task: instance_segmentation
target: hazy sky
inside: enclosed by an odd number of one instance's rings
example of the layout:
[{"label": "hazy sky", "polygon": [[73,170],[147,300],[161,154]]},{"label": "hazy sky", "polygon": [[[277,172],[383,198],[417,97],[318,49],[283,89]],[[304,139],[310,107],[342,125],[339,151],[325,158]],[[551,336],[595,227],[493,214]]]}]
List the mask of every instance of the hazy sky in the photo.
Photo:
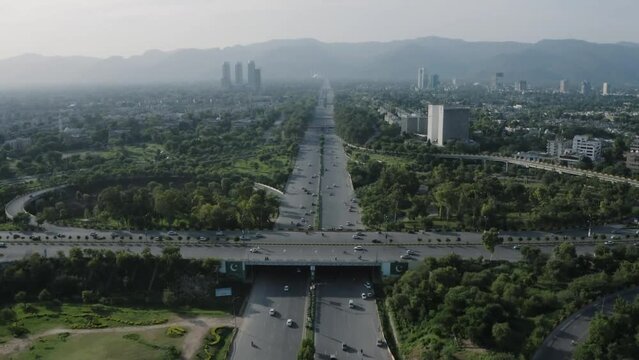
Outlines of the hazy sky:
[{"label": "hazy sky", "polygon": [[547,38],[575,38],[599,42],[639,41],[638,0],[0,0],[0,59],[25,53],[38,53],[48,55],[85,55],[105,57],[112,55],[134,55],[149,49],[207,48],[246,44],[272,39],[310,37],[325,41],[383,41],[434,35],[472,40],[510,40],[532,42]]}]

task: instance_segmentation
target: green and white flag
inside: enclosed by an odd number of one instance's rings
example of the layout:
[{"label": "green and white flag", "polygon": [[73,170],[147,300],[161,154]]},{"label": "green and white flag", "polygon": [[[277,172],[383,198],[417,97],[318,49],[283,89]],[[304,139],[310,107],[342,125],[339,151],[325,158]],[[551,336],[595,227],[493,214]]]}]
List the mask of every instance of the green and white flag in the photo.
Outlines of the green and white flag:
[{"label": "green and white flag", "polygon": [[407,271],[408,269],[408,263],[406,262],[392,262],[391,265],[390,270],[390,274],[393,275],[401,275]]},{"label": "green and white flag", "polygon": [[227,276],[228,275],[234,276],[242,278],[244,277],[244,271],[243,264],[242,262],[234,261],[226,261],[225,264]]}]

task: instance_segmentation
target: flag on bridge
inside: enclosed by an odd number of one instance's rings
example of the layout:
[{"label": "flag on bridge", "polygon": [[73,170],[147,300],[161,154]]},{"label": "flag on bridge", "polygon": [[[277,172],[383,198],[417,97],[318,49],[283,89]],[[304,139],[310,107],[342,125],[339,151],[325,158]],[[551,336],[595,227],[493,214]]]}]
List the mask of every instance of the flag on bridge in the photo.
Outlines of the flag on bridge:
[{"label": "flag on bridge", "polygon": [[240,278],[244,278],[244,271],[243,264],[242,262],[232,261],[226,261],[225,264],[226,271],[227,275],[232,276],[234,276]]},{"label": "flag on bridge", "polygon": [[390,274],[393,275],[401,275],[407,271],[408,269],[408,263],[406,262],[393,262],[391,263]]}]

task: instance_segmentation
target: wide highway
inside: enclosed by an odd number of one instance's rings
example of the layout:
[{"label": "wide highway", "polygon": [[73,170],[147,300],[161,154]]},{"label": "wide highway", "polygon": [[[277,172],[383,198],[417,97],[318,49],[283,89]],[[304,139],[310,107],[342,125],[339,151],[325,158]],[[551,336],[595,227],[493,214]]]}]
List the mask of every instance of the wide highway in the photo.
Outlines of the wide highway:
[{"label": "wide highway", "polygon": [[363,229],[359,206],[355,198],[355,194],[350,175],[347,170],[347,158],[342,141],[335,133],[334,110],[333,100],[334,95],[329,83],[326,80],[321,92],[325,100],[319,104],[325,103],[326,107],[320,107],[318,111],[323,120],[324,136],[324,144],[323,161],[324,169],[321,186],[322,204],[322,210],[321,227],[325,229],[337,229],[341,227],[345,229]]},{"label": "wide highway", "polygon": [[[295,360],[300,347],[302,338],[308,288],[308,269],[289,267],[265,267],[256,269],[255,278],[247,304],[242,317],[242,322],[234,342],[231,359],[243,360],[248,359],[275,360]],[[287,325],[287,319],[292,319],[292,326]],[[273,314],[269,313],[272,308]]]},{"label": "wide highway", "polygon": [[[370,281],[370,269],[362,268],[357,270],[337,268],[320,268],[316,276],[317,282],[317,317],[315,331],[315,346],[317,356],[322,359],[329,359],[332,354],[338,359],[390,359],[391,355],[385,343],[377,344],[377,341],[384,339],[373,290],[366,287],[365,283]],[[362,298],[362,293],[374,295],[370,298]]]}]

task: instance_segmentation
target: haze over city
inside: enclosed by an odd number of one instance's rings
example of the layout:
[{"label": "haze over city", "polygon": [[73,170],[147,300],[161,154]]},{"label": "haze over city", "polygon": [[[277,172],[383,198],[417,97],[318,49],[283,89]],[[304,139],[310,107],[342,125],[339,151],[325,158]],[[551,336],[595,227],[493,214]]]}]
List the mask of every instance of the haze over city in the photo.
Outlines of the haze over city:
[{"label": "haze over city", "polygon": [[639,30],[636,0],[0,0],[0,203],[5,207],[0,219],[0,359],[81,360],[90,359],[235,360],[583,360],[636,359],[639,352]]},{"label": "haze over city", "polygon": [[1,0],[0,5],[0,59],[30,53],[49,55],[75,55],[105,57],[137,55],[149,49],[211,48],[247,44],[275,39],[312,38],[327,42],[386,41],[431,36],[437,36],[475,41],[511,41],[534,42],[544,39],[574,38],[597,42],[639,41],[639,27],[634,16],[639,12],[639,3],[631,0],[563,0],[514,1],[508,0],[402,0],[396,1],[374,0],[271,0],[216,1],[198,0],[181,1],[175,0],[62,0],[52,1],[30,0]]}]

